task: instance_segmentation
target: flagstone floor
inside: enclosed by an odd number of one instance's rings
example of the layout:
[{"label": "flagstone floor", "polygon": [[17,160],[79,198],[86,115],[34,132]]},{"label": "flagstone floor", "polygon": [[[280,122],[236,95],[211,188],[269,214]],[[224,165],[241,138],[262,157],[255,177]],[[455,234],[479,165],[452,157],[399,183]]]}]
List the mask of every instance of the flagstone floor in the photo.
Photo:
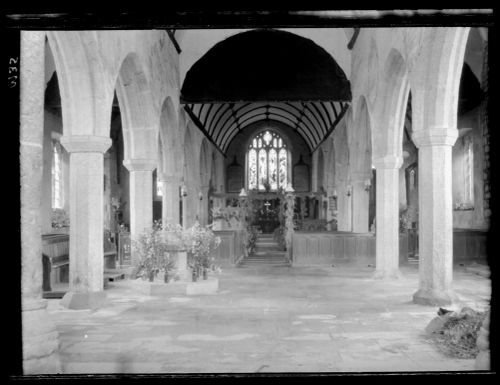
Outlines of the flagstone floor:
[{"label": "flagstone floor", "polygon": [[[371,279],[373,269],[341,266],[326,268],[269,267],[265,268],[225,269],[219,275],[219,292],[215,295],[160,297],[139,294],[129,280],[111,282],[106,290],[107,298],[105,305],[97,310],[67,310],[61,307],[58,299],[49,299],[49,311],[53,316],[60,334],[60,354],[64,373],[209,373],[302,372],[380,372],[469,371],[474,369],[474,360],[448,358],[424,338],[423,330],[439,308],[412,304],[411,299],[418,286],[418,273],[416,267],[402,267],[402,278],[386,281]],[[490,280],[462,269],[454,271],[454,288],[461,302],[453,305],[451,309],[469,306],[476,310],[483,310],[488,306],[491,293]]]}]

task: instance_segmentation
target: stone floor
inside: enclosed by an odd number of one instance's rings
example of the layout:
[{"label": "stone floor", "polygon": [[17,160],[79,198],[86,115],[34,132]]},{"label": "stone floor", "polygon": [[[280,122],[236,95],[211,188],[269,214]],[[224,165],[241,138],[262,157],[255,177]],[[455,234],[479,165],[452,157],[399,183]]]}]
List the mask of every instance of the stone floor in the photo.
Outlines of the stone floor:
[{"label": "stone floor", "polygon": [[[412,304],[411,299],[418,286],[418,273],[415,267],[402,268],[403,278],[389,282],[371,279],[373,269],[341,266],[326,268],[299,268],[281,267],[226,269],[219,274],[219,291],[217,295],[203,296],[154,297],[142,295],[134,291],[130,281],[111,282],[107,290],[107,304],[98,310],[64,310],[57,299],[49,299],[49,309],[55,320],[60,336],[60,354],[65,373],[167,373],[344,372],[469,371],[474,369],[474,360],[453,359],[445,356],[422,336],[424,328],[436,314],[437,308]],[[488,306],[491,288],[489,279],[461,269],[454,272],[454,288],[462,301],[449,308],[460,308],[466,305],[480,311]]]}]

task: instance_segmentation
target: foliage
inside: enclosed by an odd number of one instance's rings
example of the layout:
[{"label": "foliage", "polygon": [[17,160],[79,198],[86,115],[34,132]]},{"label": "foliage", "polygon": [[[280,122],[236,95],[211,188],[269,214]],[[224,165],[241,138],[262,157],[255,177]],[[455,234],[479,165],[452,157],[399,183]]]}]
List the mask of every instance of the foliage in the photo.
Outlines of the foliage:
[{"label": "foliage", "polygon": [[248,255],[253,254],[255,250],[257,238],[259,233],[257,228],[254,226],[249,226],[246,228],[245,239],[245,246],[247,250]]},{"label": "foliage", "polygon": [[295,197],[294,194],[289,194],[286,198],[285,220],[284,227],[284,233],[286,249],[289,253],[289,257],[291,254],[291,249],[293,233],[296,227],[293,220],[294,214]]},{"label": "foliage", "polygon": [[413,223],[418,221],[418,213],[416,208],[412,206],[409,206],[405,209],[400,211],[400,224],[399,228],[402,233],[409,229],[413,229]]},{"label": "foliage", "polygon": [[229,207],[216,207],[212,208],[212,216],[213,220],[218,220],[223,219],[230,225],[233,218],[240,220],[240,216],[241,216],[240,210],[236,207],[232,207],[228,206]]},{"label": "foliage", "polygon": [[477,312],[470,308],[465,307],[459,313],[453,312],[446,314],[446,320],[441,328],[432,334],[432,340],[439,349],[445,354],[452,357],[467,359],[475,358],[478,353],[476,341],[479,330],[487,314],[486,312]]},{"label": "foliage", "polygon": [[55,208],[57,209],[52,209],[51,223],[53,228],[58,228],[69,227],[69,217],[64,209],[59,209]]},{"label": "foliage", "polygon": [[210,228],[211,227],[202,227],[197,221],[195,225],[186,231],[186,237],[189,247],[188,249],[190,258],[189,258],[188,262],[191,268],[206,267],[204,268],[212,267],[215,263],[215,259],[210,253],[217,248],[221,241],[220,237],[216,236]]},{"label": "foliage", "polygon": [[144,278],[148,277],[152,274],[154,275],[158,274],[161,270],[166,271],[170,270],[175,266],[168,253],[168,246],[163,240],[161,225],[157,222],[155,222],[152,228],[147,230],[138,236],[137,239],[132,240],[132,245],[134,252],[138,255],[139,259],[138,264],[135,268],[135,276],[141,276]]},{"label": "foliage", "polygon": [[176,224],[166,224],[161,226],[162,233],[162,237],[163,241],[166,245],[168,250],[185,250],[191,248],[191,234],[183,229],[182,225]]},{"label": "foliage", "polygon": [[285,240],[285,229],[284,225],[280,225],[279,227],[274,230],[274,238],[278,243],[280,247],[284,249],[286,245]]}]

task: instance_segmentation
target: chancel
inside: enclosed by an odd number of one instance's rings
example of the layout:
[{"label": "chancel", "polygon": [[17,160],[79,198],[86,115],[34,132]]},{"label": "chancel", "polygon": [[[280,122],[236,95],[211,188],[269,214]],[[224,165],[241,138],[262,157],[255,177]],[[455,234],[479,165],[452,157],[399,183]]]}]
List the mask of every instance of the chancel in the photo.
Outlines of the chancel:
[{"label": "chancel", "polygon": [[[27,28],[20,33],[20,114],[21,226],[23,369],[25,374],[58,373],[327,372],[456,371],[490,369],[488,345],[490,286],[486,241],[490,225],[490,122],[488,112],[488,25],[351,26],[345,13],[316,11],[316,18],[331,17],[340,24],[314,28],[292,24],[266,28],[244,26],[203,28],[194,23],[169,28],[76,30]],[[422,334],[440,306],[457,314],[466,306],[481,316],[471,354],[456,360],[422,341]]]}]

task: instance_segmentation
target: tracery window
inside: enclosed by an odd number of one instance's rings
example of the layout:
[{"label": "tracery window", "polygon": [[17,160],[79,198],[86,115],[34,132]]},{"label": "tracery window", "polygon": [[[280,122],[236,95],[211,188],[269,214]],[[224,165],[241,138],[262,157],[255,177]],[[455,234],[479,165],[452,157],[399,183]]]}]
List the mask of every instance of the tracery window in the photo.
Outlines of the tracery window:
[{"label": "tracery window", "polygon": [[52,208],[57,209],[63,208],[63,181],[62,174],[63,176],[62,167],[62,149],[59,141],[53,141],[53,151],[51,172],[52,180]]},{"label": "tracery window", "polygon": [[256,135],[251,142],[249,146],[247,155],[248,163],[248,188],[260,190],[276,190],[286,187],[288,178],[287,172],[288,162],[288,152],[284,141],[277,133],[267,130]]}]

